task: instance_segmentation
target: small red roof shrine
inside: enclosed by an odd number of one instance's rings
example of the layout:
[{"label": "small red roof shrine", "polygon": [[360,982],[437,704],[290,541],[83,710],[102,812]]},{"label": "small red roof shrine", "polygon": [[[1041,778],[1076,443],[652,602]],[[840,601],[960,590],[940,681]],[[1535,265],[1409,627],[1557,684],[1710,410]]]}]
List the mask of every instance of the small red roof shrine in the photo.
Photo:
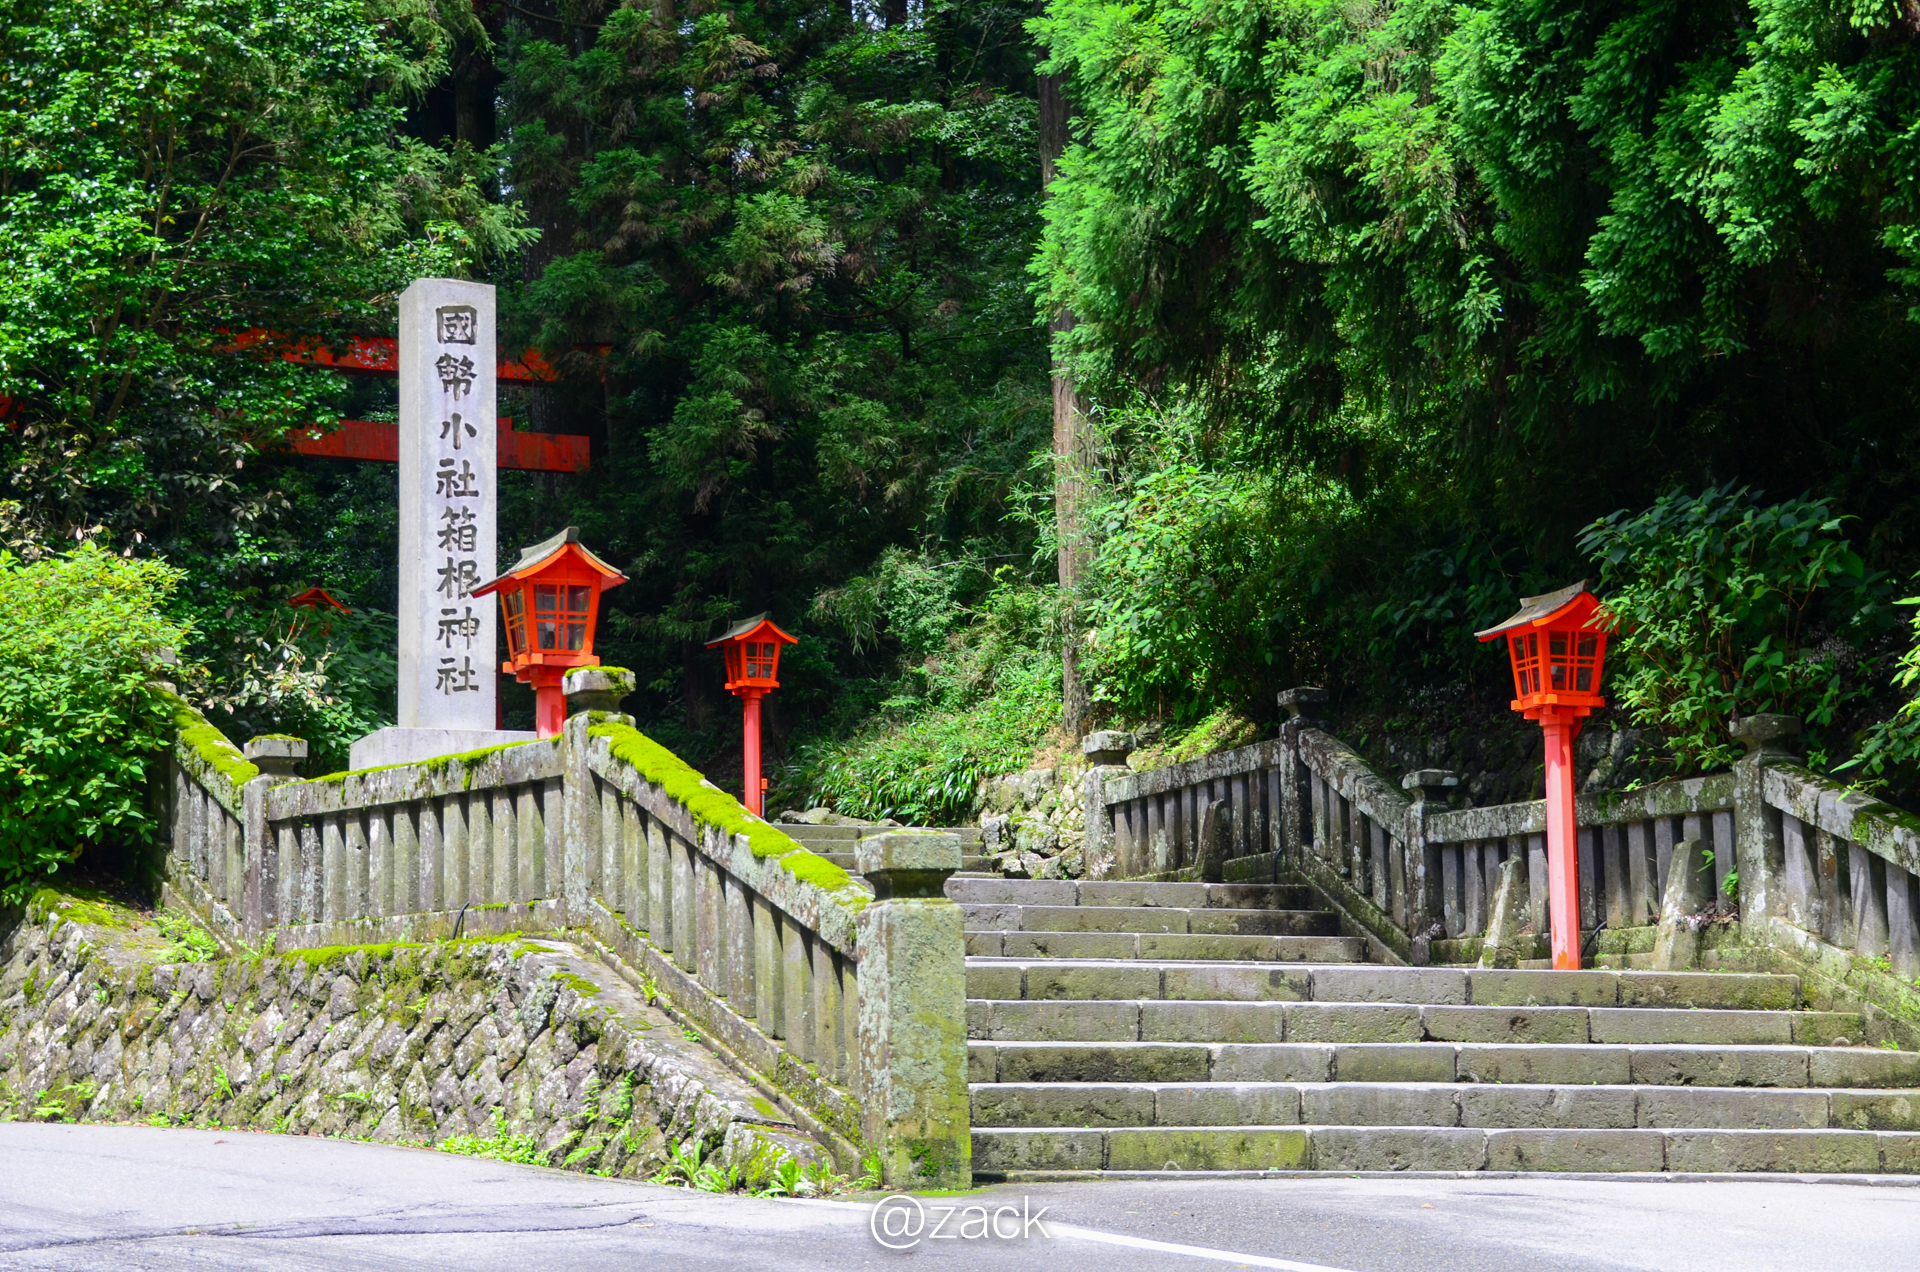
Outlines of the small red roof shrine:
[{"label": "small red roof shrine", "polygon": [[312,587],[292,597],[285,602],[289,607],[331,610],[346,613],[352,613],[349,607],[344,605],[322,588]]}]

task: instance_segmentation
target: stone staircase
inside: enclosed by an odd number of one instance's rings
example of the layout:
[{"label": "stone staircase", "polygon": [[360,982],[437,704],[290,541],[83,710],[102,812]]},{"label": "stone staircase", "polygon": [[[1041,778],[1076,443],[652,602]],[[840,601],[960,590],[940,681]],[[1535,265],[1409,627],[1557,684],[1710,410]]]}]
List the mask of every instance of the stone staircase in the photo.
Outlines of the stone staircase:
[{"label": "stone staircase", "polygon": [[[855,871],[854,846],[861,837],[876,833],[876,827],[848,825],[817,825],[781,822],[776,827],[805,848],[850,872]],[[937,828],[960,836],[963,857],[961,874],[966,875],[982,874],[989,869],[982,851],[982,837],[979,827]]]},{"label": "stone staircase", "polygon": [[1798,977],[1754,974],[1408,968],[1361,963],[1365,951],[1300,889],[1269,885],[1039,881],[954,877],[947,892],[966,912],[969,1056],[976,1179],[1041,1179],[1135,1172],[1470,1171],[1920,1173],[1920,1054],[1863,1047],[1860,1015],[1804,1010]]}]

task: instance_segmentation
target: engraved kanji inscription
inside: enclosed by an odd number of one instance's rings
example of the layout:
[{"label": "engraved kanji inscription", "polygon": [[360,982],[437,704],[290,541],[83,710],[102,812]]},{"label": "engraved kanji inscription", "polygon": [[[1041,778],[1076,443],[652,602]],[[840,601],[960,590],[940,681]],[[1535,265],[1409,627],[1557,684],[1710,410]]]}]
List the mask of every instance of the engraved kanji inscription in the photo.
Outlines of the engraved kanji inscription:
[{"label": "engraved kanji inscription", "polygon": [[441,524],[438,530],[438,547],[443,551],[451,553],[472,553],[476,551],[477,537],[477,519],[471,508],[463,505],[443,508],[441,515]]},{"label": "engraved kanji inscription", "polygon": [[461,448],[463,436],[469,438],[477,435],[477,431],[471,420],[464,420],[459,412],[453,412],[450,417],[442,423],[440,435],[443,441],[450,437],[456,450]]},{"label": "engraved kanji inscription", "polygon": [[457,660],[452,655],[440,658],[437,670],[436,691],[445,694],[468,692],[479,692],[480,686],[470,657],[463,657]]},{"label": "engraved kanji inscription", "polygon": [[436,311],[436,331],[440,345],[459,344],[472,345],[477,342],[477,309],[467,305],[440,306]]},{"label": "engraved kanji inscription", "polygon": [[472,358],[448,353],[440,355],[435,364],[444,391],[450,392],[454,400],[458,401],[470,392],[475,378]]},{"label": "engraved kanji inscription", "polygon": [[470,461],[461,459],[456,470],[454,459],[442,458],[436,472],[436,494],[448,498],[479,498],[481,493],[478,487],[476,474]]},{"label": "engraved kanji inscription", "polygon": [[438,640],[444,648],[453,649],[455,641],[463,641],[463,648],[471,649],[474,639],[480,632],[480,621],[471,606],[461,607],[443,607],[440,611]]},{"label": "engraved kanji inscription", "polygon": [[454,599],[464,599],[481,580],[477,568],[477,562],[471,559],[458,559],[447,557],[444,566],[438,570],[439,582],[437,589],[440,595]]}]

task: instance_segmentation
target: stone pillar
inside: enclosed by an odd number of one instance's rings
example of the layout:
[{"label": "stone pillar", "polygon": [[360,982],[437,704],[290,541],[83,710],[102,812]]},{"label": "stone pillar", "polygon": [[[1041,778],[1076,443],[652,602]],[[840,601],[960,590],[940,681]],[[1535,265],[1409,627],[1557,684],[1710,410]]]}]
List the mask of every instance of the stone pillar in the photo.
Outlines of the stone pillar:
[{"label": "stone pillar", "polygon": [[278,907],[281,862],[277,837],[272,834],[267,818],[267,795],[273,787],[298,778],[297,768],[307,757],[309,749],[307,741],[287,735],[259,735],[244,744],[243,756],[260,771],[240,789],[242,805],[243,866],[244,892],[240,904],[232,907],[251,940],[281,922]]},{"label": "stone pillar", "polygon": [[1285,854],[1297,858],[1304,855],[1308,846],[1308,838],[1304,829],[1306,811],[1310,805],[1310,796],[1303,790],[1304,772],[1299,757],[1300,736],[1305,729],[1321,727],[1319,709],[1327,702],[1328,694],[1323,688],[1304,686],[1287,689],[1276,695],[1277,704],[1289,714],[1280,731],[1283,753],[1288,761],[1281,785],[1279,816],[1282,824],[1279,845]]},{"label": "stone pillar", "polygon": [[1407,810],[1404,834],[1407,867],[1407,932],[1413,949],[1409,962],[1415,965],[1426,965],[1432,926],[1437,918],[1432,909],[1432,882],[1437,854],[1429,851],[1427,829],[1429,817],[1434,813],[1446,811],[1446,791],[1459,785],[1459,775],[1447,770],[1423,769],[1404,775],[1401,785],[1413,795],[1413,802]]},{"label": "stone pillar", "polygon": [[570,713],[560,737],[564,778],[564,823],[562,828],[559,890],[566,901],[570,923],[586,923],[588,896],[607,893],[606,881],[598,878],[598,869],[605,859],[602,838],[605,824],[595,777],[588,763],[590,727],[609,721],[632,725],[632,717],[616,714],[620,700],[634,689],[635,675],[622,668],[574,668],[561,681]]},{"label": "stone pillar", "polygon": [[857,923],[858,973],[856,1094],[861,1101],[865,1150],[880,1156],[883,1182],[890,1189],[967,1188],[972,1180],[965,1002],[965,956],[961,910],[943,894],[946,879],[961,867],[961,846],[957,834],[929,831],[900,831],[868,836],[856,844],[856,866],[875,888],[875,900],[860,913]]},{"label": "stone pillar", "polygon": [[399,308],[399,632],[398,727],[490,732],[495,729],[498,673],[492,606],[469,596],[470,589],[496,574],[496,333],[494,287],[451,279],[418,279],[401,294]]},{"label": "stone pillar", "polygon": [[1747,747],[1747,754],[1734,764],[1734,817],[1735,863],[1739,877],[1740,916],[1743,923],[1785,917],[1784,850],[1776,818],[1769,814],[1764,798],[1764,769],[1772,764],[1795,763],[1798,759],[1788,740],[1800,732],[1801,722],[1793,716],[1758,713],[1732,723],[1729,733]]},{"label": "stone pillar", "polygon": [[1083,854],[1085,878],[1101,879],[1110,872],[1115,852],[1112,824],[1105,800],[1105,784],[1109,778],[1129,775],[1126,759],[1138,746],[1133,733],[1116,731],[1099,731],[1082,738],[1082,746],[1089,768],[1083,779],[1082,793],[1085,831]]}]

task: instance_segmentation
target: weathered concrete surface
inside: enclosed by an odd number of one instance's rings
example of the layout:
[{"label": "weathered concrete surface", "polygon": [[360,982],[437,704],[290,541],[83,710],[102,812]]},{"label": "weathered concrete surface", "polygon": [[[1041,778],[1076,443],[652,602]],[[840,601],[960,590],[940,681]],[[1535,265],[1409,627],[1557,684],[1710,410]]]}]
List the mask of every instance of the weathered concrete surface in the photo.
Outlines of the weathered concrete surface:
[{"label": "weathered concrete surface", "polygon": [[511,1133],[534,1136],[550,1164],[627,1176],[651,1174],[677,1140],[699,1139],[728,1163],[765,1170],[778,1152],[811,1160],[818,1152],[778,1110],[578,948],[558,941],[494,939],[425,947],[364,946],[198,963],[168,963],[166,945],[131,912],[96,903],[61,914],[41,902],[0,944],[0,1108],[7,1116],[225,1126],[414,1142],[496,1133],[496,1116]]}]

